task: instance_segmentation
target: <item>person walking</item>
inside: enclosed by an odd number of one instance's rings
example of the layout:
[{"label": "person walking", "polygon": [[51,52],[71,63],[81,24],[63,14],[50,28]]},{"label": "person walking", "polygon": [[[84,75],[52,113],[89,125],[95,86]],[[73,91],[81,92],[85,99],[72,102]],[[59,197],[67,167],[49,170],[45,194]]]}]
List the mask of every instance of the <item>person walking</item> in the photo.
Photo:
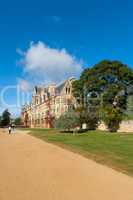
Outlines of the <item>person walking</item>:
[{"label": "person walking", "polygon": [[10,124],[8,128],[9,134],[11,134],[11,128]]}]

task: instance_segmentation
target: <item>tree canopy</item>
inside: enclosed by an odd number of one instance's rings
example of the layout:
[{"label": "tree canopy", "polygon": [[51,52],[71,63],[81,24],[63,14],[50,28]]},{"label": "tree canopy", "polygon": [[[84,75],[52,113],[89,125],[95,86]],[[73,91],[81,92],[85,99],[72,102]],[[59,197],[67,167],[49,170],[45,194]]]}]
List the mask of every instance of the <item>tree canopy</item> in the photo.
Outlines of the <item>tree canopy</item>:
[{"label": "tree canopy", "polygon": [[97,93],[103,92],[113,84],[118,85],[116,86],[120,89],[125,89],[132,84],[133,84],[133,70],[132,70],[126,65],[118,61],[113,61],[105,60],[93,66],[95,67],[86,69],[81,75],[80,79],[80,83],[81,83],[87,87],[88,91],[94,91],[99,92]]},{"label": "tree canopy", "polygon": [[[86,102],[82,100],[88,98],[86,97],[92,93],[95,93],[102,99],[99,105],[100,107],[102,102],[102,105],[103,119],[110,130],[116,131],[119,127],[119,125],[118,125],[122,119],[122,116],[126,107],[127,103],[128,89],[132,84],[133,86],[133,70],[131,69],[126,65],[118,61],[114,61],[104,60],[99,63],[95,65],[91,68],[85,69],[81,75],[79,80],[75,81],[73,84],[73,94],[74,94],[76,98],[80,98],[80,102]],[[117,128],[113,128],[112,124],[116,124],[114,123],[117,122]]]}]

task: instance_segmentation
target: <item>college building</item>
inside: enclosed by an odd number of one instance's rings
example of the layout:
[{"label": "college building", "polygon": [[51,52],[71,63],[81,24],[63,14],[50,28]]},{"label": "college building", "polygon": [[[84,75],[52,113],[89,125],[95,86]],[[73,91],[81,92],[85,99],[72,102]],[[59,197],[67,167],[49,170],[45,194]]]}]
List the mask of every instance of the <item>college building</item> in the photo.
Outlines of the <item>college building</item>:
[{"label": "college building", "polygon": [[35,86],[34,91],[33,89],[32,99],[30,104],[23,107],[21,117],[22,115],[22,121],[24,126],[34,128],[34,127],[47,128],[52,128],[54,125],[54,120],[58,118],[64,113],[69,110],[73,109],[76,105],[76,101],[72,94],[72,83],[75,79],[72,77],[58,85],[52,84],[46,87],[41,87]]}]

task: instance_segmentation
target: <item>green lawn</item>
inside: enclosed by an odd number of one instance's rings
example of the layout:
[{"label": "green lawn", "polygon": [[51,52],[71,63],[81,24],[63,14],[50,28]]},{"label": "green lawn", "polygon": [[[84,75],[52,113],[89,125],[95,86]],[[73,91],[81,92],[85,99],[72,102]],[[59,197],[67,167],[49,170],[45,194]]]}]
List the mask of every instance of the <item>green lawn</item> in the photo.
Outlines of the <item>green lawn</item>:
[{"label": "green lawn", "polygon": [[64,147],[62,148],[67,148],[75,152],[77,152],[100,163],[107,165],[115,169],[125,173],[129,175],[133,176],[133,134],[117,134],[119,133],[114,134],[100,131],[90,131],[86,133],[78,134],[75,136],[71,135],[73,134],[68,134],[60,133],[56,130],[50,129],[51,130],[43,129],[28,129],[31,130],[29,134],[30,134],[41,139],[58,145]]}]

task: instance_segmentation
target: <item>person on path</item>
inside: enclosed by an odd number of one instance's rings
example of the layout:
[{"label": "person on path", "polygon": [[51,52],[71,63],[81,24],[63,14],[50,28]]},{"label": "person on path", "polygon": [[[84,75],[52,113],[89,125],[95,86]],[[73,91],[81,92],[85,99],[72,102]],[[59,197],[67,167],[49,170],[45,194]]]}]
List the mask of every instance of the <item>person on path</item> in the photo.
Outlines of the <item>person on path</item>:
[{"label": "person on path", "polygon": [[11,126],[8,127],[9,134],[11,134]]}]

